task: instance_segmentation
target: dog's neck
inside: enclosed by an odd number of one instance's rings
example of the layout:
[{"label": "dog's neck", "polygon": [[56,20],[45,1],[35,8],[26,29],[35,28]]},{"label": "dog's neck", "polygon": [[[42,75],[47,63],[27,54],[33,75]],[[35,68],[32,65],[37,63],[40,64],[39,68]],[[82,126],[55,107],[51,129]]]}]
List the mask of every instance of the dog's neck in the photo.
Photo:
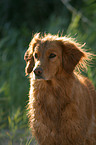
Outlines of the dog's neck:
[{"label": "dog's neck", "polygon": [[[66,78],[62,77],[62,79],[60,78],[56,78],[56,77],[51,80],[45,81],[47,80],[38,80],[34,81],[31,79],[30,87],[29,100],[29,108],[33,113],[34,111],[35,119],[38,120],[40,122],[48,122],[48,119],[50,122],[50,120],[54,122],[55,121],[56,128],[59,123],[58,121],[60,120],[60,114],[63,112],[61,111],[65,112],[66,109],[72,101],[72,91],[71,91],[74,86],[72,78],[68,78],[70,79],[66,81]],[[43,112],[41,115],[40,112]],[[46,121],[45,119],[46,117]],[[32,116],[31,117],[32,119]],[[51,126],[50,127],[51,129]]]},{"label": "dog's neck", "polygon": [[[55,96],[55,100],[56,99],[60,102],[64,104],[68,104],[69,103],[71,98],[71,93],[72,95],[71,91],[73,84],[73,78],[75,77],[71,77],[67,78],[65,76],[63,77],[52,78],[52,80],[42,80],[44,79],[39,80],[35,80],[35,81],[31,79],[30,88],[31,86],[30,92],[30,96],[31,94],[33,95],[34,93],[34,97],[39,97],[39,98],[42,102],[42,98],[48,98],[50,99],[48,100],[53,99],[48,97],[51,96]],[[62,85],[63,83],[63,87]]]}]

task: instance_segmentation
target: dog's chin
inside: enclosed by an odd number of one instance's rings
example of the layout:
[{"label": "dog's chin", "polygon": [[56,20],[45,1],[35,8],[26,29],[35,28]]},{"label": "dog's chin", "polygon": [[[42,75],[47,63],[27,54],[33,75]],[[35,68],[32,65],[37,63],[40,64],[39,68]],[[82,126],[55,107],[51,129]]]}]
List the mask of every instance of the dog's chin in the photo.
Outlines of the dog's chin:
[{"label": "dog's chin", "polygon": [[51,78],[55,78],[53,77],[49,78],[51,77],[38,76],[36,76],[33,72],[33,78],[32,76],[33,80],[38,81],[43,81],[43,80],[47,81],[51,81],[53,79]]}]

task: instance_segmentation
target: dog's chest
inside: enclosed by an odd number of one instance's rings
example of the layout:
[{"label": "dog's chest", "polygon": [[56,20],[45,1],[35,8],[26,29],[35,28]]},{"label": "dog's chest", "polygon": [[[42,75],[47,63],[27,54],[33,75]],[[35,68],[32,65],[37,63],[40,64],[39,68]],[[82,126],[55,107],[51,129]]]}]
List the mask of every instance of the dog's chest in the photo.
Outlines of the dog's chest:
[{"label": "dog's chest", "polygon": [[60,108],[57,97],[54,94],[49,88],[45,88],[41,87],[41,89],[39,86],[39,89],[35,89],[34,91],[34,86],[31,90],[30,95],[29,102],[31,105],[31,107],[33,111],[32,110],[34,118],[34,119],[36,122],[40,122],[51,128],[51,127],[55,126],[53,127],[57,126],[58,122],[59,124],[60,116]]}]

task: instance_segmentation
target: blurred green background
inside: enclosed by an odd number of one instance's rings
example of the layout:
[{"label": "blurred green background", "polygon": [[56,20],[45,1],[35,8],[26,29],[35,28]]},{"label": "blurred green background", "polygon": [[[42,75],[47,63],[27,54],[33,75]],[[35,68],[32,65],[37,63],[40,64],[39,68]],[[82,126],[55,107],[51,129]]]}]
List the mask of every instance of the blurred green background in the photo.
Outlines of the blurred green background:
[{"label": "blurred green background", "polygon": [[[26,107],[28,101],[29,81],[27,77],[25,77],[24,69],[25,67],[24,54],[33,35],[37,32],[43,32],[55,34],[59,32],[65,35],[69,35],[78,40],[78,42],[82,44],[86,42],[85,48],[91,52],[96,54],[96,0],[56,0],[0,0],[0,143],[5,145],[9,144],[10,145],[20,144],[21,145],[35,144],[28,131],[28,120],[26,116],[27,112]],[[96,60],[94,59],[92,63],[92,67],[88,67],[87,74],[86,74],[91,80],[96,88]],[[5,139],[5,144],[4,142]]]}]

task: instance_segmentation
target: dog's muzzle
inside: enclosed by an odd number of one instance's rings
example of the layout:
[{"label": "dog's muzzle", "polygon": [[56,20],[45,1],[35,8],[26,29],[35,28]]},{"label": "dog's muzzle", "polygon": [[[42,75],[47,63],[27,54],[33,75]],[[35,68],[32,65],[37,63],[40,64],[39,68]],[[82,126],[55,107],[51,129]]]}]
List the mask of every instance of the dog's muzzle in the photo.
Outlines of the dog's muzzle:
[{"label": "dog's muzzle", "polygon": [[38,68],[33,69],[33,71],[35,75],[35,79],[43,79],[42,75],[43,71],[44,70],[40,67],[36,67]]}]

